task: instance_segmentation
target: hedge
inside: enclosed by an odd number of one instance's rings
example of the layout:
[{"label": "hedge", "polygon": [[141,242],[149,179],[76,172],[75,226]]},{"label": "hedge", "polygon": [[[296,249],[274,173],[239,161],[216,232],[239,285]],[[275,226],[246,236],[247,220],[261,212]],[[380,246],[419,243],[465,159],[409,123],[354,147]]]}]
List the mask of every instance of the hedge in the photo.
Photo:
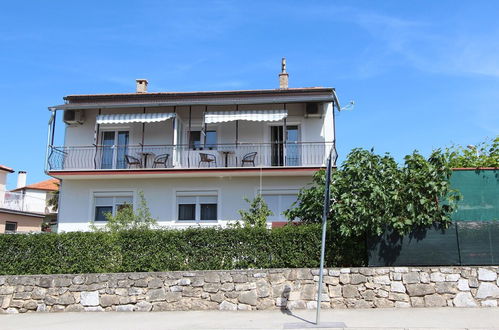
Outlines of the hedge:
[{"label": "hedge", "polygon": [[[39,274],[129,272],[224,269],[318,267],[319,263],[321,228],[319,224],[297,226],[287,226],[270,230],[254,228],[193,228],[182,230],[138,230],[126,231],[114,234],[102,232],[82,232],[4,235],[0,235],[0,274]],[[348,266],[364,263],[365,243],[353,241],[332,243],[328,234],[327,265]]]}]

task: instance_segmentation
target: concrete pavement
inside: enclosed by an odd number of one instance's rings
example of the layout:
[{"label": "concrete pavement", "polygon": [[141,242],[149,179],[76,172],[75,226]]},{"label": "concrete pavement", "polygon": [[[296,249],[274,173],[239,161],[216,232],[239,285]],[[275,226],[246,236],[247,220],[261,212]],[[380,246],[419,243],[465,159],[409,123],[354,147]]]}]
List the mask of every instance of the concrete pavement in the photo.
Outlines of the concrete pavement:
[{"label": "concrete pavement", "polygon": [[[48,313],[4,314],[0,315],[0,330],[18,329],[29,330],[89,329],[94,330],[104,329],[109,330],[118,329],[122,330],[151,329],[305,329],[314,327],[315,311],[307,310],[298,310],[293,312],[285,311],[206,311],[131,313],[108,312],[94,313]],[[339,328],[356,329],[499,329],[499,308],[434,308],[390,309],[379,309],[322,310],[322,328],[335,329]]]}]

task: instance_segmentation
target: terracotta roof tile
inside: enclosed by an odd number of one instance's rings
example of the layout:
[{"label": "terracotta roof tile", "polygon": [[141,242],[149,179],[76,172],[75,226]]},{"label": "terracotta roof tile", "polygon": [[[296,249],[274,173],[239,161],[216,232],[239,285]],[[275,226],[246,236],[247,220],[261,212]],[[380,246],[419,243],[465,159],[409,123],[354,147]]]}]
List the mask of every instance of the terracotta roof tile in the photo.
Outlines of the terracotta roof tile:
[{"label": "terracotta roof tile", "polygon": [[44,190],[51,191],[55,191],[59,190],[59,185],[58,185],[60,181],[57,179],[54,178],[32,184],[28,185],[24,187],[17,188],[11,191],[18,191],[24,189]]}]

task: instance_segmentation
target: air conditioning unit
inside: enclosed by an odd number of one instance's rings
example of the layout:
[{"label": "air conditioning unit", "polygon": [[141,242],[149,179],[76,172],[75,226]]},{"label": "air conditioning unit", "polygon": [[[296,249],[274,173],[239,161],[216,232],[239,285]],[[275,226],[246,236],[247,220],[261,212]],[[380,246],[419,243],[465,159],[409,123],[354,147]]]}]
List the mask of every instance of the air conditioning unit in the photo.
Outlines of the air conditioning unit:
[{"label": "air conditioning unit", "polygon": [[64,110],[63,116],[63,120],[66,124],[71,125],[79,124],[83,124],[84,120],[84,114],[82,110]]},{"label": "air conditioning unit", "polygon": [[322,117],[322,112],[323,114],[322,108],[322,104],[320,103],[306,103],[305,116],[308,117]]}]

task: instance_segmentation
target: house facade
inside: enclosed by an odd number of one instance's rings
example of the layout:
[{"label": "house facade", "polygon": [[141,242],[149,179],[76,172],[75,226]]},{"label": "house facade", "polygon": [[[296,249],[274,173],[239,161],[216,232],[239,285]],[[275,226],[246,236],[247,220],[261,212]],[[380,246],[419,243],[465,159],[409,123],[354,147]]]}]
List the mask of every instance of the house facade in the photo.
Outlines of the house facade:
[{"label": "house facade", "polygon": [[48,197],[59,188],[54,183],[57,179],[52,179],[31,185],[26,186],[26,172],[22,171],[18,172],[17,188],[10,191],[6,190],[7,175],[14,172],[14,170],[0,164],[0,233],[36,232],[40,232],[44,221],[48,223],[56,219],[56,212],[47,206],[46,202]]},{"label": "house facade", "polygon": [[[335,151],[334,109],[338,104],[334,88],[287,88],[287,74],[283,68],[280,89],[265,90],[147,93],[147,80],[137,79],[136,93],[87,95],[71,95],[64,97],[65,103],[51,107],[46,162],[46,170],[49,175],[62,180],[59,207],[59,231],[88,230],[92,220],[96,225],[104,224],[106,212],[116,213],[125,204],[138,205],[139,191],[143,193],[152,214],[160,226],[175,227],[225,225],[240,218],[237,210],[249,208],[244,198],[253,199],[257,193],[262,194],[274,214],[268,222],[282,222],[286,220],[282,213],[295,201],[299,189],[310,183],[314,173],[323,167],[331,150]],[[53,145],[56,119],[61,114],[65,123],[64,146]]]}]

